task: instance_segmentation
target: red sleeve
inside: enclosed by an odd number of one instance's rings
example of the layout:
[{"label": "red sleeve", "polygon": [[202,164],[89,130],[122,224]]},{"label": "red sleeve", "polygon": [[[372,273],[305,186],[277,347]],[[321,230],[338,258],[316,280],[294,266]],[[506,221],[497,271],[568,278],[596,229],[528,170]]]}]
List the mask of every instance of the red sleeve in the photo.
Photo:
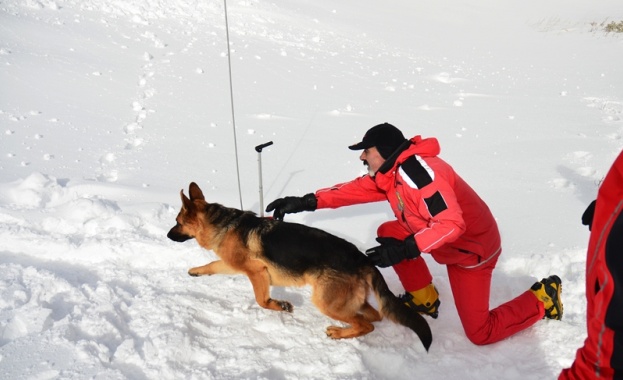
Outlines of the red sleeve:
[{"label": "red sleeve", "polygon": [[350,205],[387,200],[385,193],[378,189],[374,181],[369,175],[365,175],[349,182],[338,184],[330,187],[317,190],[315,194],[318,202],[317,209],[328,208],[336,208]]},{"label": "red sleeve", "polygon": [[463,216],[463,211],[457,200],[455,190],[450,182],[453,178],[452,168],[442,166],[432,169],[424,163],[425,168],[430,174],[430,181],[424,186],[420,186],[409,179],[406,173],[402,169],[398,172],[404,180],[404,200],[406,204],[404,216],[408,225],[417,232],[414,235],[418,248],[423,252],[429,252],[455,240],[464,233],[466,226]]}]

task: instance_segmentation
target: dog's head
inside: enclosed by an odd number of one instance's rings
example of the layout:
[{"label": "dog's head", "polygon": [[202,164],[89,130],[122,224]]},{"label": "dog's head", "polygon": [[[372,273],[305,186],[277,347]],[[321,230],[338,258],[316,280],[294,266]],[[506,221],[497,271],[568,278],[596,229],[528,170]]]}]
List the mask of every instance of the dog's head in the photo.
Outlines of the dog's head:
[{"label": "dog's head", "polygon": [[196,183],[192,182],[189,187],[189,192],[190,198],[186,197],[186,196],[181,189],[180,194],[182,201],[182,207],[176,219],[176,225],[168,232],[167,237],[172,240],[178,242],[182,242],[197,237],[197,231],[201,229],[200,221],[197,214],[198,212],[198,203],[202,203],[205,204],[205,199],[203,193]]}]

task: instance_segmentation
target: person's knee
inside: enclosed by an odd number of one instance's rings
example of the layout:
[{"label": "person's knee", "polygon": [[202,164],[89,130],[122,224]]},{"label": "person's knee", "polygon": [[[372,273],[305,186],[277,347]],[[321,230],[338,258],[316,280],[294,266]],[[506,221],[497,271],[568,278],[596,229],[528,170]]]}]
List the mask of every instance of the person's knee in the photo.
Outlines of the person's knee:
[{"label": "person's knee", "polygon": [[397,222],[399,221],[388,221],[381,224],[377,229],[377,237],[391,237],[399,239],[403,239],[408,236],[408,232]]},{"label": "person's knee", "polygon": [[474,344],[479,346],[486,345],[492,343],[489,338],[488,334],[486,334],[479,330],[475,330],[477,331],[465,331],[466,333],[467,338]]},{"label": "person's knee", "polygon": [[378,226],[377,231],[377,236],[382,237],[387,236],[388,234],[388,232],[391,228],[387,225],[391,222],[385,222]]}]

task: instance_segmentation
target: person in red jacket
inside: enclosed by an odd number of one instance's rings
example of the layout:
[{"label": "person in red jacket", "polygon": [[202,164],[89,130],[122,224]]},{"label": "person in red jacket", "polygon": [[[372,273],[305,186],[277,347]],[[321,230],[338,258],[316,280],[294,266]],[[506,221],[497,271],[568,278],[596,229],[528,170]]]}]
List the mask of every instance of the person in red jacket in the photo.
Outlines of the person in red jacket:
[{"label": "person in red jacket", "polygon": [[280,220],[288,213],[338,207],[388,200],[397,219],[380,224],[377,231],[379,245],[367,250],[366,254],[375,265],[381,267],[392,266],[406,291],[402,297],[407,304],[422,313],[436,318],[440,304],[430,273],[421,253],[429,253],[438,263],[446,265],[450,284],[459,316],[468,339],[478,345],[494,343],[527,328],[543,318],[562,319],[563,307],[560,296],[562,280],[556,275],[547,277],[516,298],[492,310],[488,309],[492,272],[502,251],[500,236],[496,222],[488,206],[466,182],[445,161],[438,157],[440,147],[437,139],[418,136],[408,139],[393,125],[384,122],[369,129],[359,143],[348,147],[352,150],[363,150],[360,157],[370,172],[362,177],[299,197],[286,197],[275,200],[267,206],[266,212],[274,211],[273,218]]},{"label": "person in red jacket", "polygon": [[610,169],[599,189],[597,199],[587,208],[582,218],[584,224],[589,226],[591,232],[588,245],[586,270],[587,324],[587,337],[583,346],[577,351],[575,360],[570,368],[564,369],[558,378],[564,380],[605,379],[623,379],[623,152],[621,152]]}]

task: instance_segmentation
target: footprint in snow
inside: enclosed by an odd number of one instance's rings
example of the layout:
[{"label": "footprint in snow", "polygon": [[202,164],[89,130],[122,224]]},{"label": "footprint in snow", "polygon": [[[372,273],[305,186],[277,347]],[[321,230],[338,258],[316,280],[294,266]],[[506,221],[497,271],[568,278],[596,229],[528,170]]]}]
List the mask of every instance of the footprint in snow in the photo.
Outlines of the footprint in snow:
[{"label": "footprint in snow", "polygon": [[126,141],[127,143],[125,147],[126,150],[130,150],[138,147],[142,145],[143,143],[143,139],[139,138],[134,138],[136,139],[127,139]]},{"label": "footprint in snow", "polygon": [[590,167],[581,167],[576,170],[579,175],[586,177],[590,177],[594,176],[597,172],[594,168]]},{"label": "footprint in snow", "polygon": [[561,190],[567,190],[571,189],[571,190],[575,188],[574,184],[568,180],[563,178],[556,178],[549,181],[549,183],[554,189]]},{"label": "footprint in snow", "polygon": [[456,78],[452,77],[449,73],[446,72],[442,72],[432,77],[435,81],[446,84],[450,84],[452,83],[466,81],[466,79],[460,78]]}]

